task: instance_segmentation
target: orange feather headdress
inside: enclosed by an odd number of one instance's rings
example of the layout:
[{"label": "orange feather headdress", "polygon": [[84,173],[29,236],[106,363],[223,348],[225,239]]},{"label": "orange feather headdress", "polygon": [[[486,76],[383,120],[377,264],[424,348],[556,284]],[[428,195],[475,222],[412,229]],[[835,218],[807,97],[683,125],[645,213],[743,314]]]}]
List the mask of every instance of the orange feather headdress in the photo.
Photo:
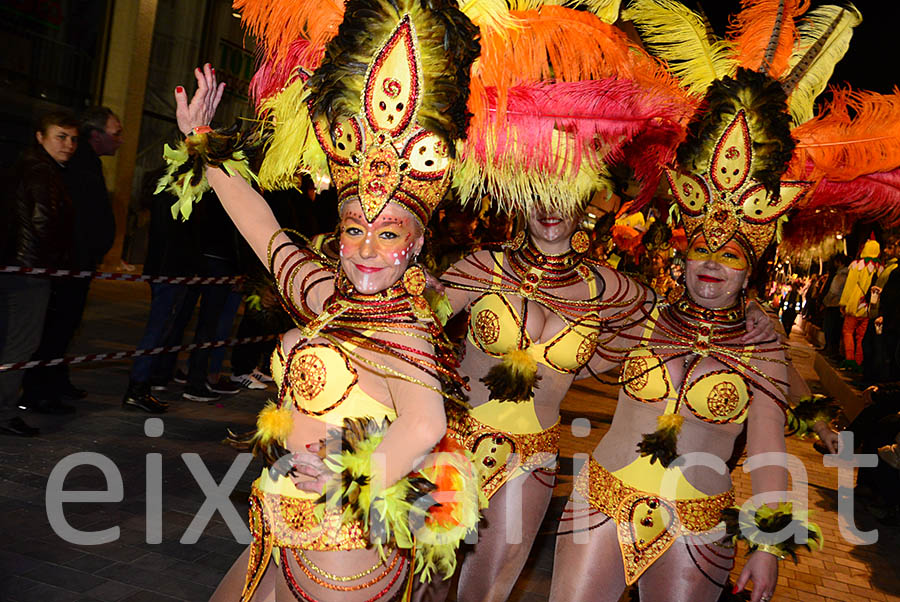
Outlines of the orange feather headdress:
[{"label": "orange feather headdress", "polygon": [[[536,205],[566,213],[576,212],[595,189],[606,186],[605,164],[623,163],[642,184],[641,198],[649,198],[657,187],[660,163],[668,161],[681,134],[679,124],[691,113],[693,102],[663,67],[597,14],[542,2],[508,3],[504,0],[469,0],[458,4],[480,31],[472,36],[481,51],[464,84],[471,118],[467,129],[448,139],[448,156],[455,157],[448,170],[463,202],[480,200],[487,193],[503,210],[526,211]],[[359,194],[322,134],[348,130],[342,124],[353,112],[349,102],[334,94],[336,87],[361,88],[351,77],[335,81],[329,92],[337,104],[315,100],[321,93],[316,73],[344,55],[327,51],[361,13],[344,15],[350,8],[336,1],[234,0],[247,29],[259,39],[260,67],[250,87],[270,137],[259,176],[264,187],[281,188],[294,185],[299,172],[330,179],[349,195]],[[417,115],[430,130],[429,121],[443,117],[438,105]],[[408,0],[410,7],[423,7],[435,2]],[[310,127],[310,108],[322,123]],[[424,60],[421,68],[428,73],[433,61]],[[324,157],[315,141],[326,142]],[[598,7],[614,4],[618,2],[595,2]],[[359,2],[379,6],[386,2]],[[324,103],[332,109],[319,110]]]}]

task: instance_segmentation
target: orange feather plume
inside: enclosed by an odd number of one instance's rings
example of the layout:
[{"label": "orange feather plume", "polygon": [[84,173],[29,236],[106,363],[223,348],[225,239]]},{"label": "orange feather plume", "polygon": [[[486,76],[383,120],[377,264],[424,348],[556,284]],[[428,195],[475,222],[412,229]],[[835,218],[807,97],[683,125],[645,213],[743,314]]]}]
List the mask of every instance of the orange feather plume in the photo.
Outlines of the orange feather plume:
[{"label": "orange feather plume", "polygon": [[900,163],[900,90],[896,89],[892,94],[885,95],[872,92],[846,89],[832,89],[832,99],[817,116],[794,129],[792,133],[797,142],[793,173],[812,179],[826,178],[837,181],[848,181],[867,174],[895,169]]},{"label": "orange feather plume", "polygon": [[550,80],[575,81],[615,76],[629,72],[629,48],[633,46],[621,31],[604,22],[593,14],[557,6],[545,6],[538,10],[510,11],[516,25],[510,28],[482,31],[481,45],[482,49],[481,57],[473,67],[473,76],[481,80],[483,85],[503,89],[519,84]]},{"label": "orange feather plume", "polygon": [[742,0],[742,10],[730,20],[728,35],[737,48],[736,57],[740,66],[765,73],[776,79],[780,77],[787,68],[797,34],[795,19],[804,13],[808,7],[810,0]]},{"label": "orange feather plume", "polygon": [[292,43],[299,38],[307,40],[313,49],[322,48],[335,35],[344,15],[344,3],[340,0],[317,0],[313,2],[302,0],[290,2],[283,0],[234,0],[233,5],[235,9],[241,12],[241,18],[244,28],[262,42],[265,49],[265,55],[277,65],[288,57]]},{"label": "orange feather plume", "polygon": [[[484,115],[488,110],[495,111],[499,119],[503,120],[507,103],[507,91],[516,86],[541,82],[571,82],[612,78],[627,78],[656,94],[676,99],[686,106],[685,119],[690,114],[693,104],[675,78],[656,60],[627,38],[623,32],[591,13],[554,5],[547,5],[536,10],[510,11],[515,24],[507,29],[482,29],[481,56],[473,66],[468,109],[476,115]],[[497,95],[487,107],[486,101],[488,88],[495,90]]]}]

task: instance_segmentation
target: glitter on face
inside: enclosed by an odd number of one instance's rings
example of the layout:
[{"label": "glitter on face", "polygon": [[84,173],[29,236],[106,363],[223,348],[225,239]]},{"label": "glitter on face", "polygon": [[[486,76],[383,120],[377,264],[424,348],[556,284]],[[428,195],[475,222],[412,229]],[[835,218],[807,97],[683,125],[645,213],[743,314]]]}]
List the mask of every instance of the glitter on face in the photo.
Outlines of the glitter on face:
[{"label": "glitter on face", "polygon": [[357,201],[343,208],[341,215],[341,264],[343,270],[360,293],[370,294],[383,290],[399,280],[408,264],[410,256],[415,253],[416,245],[421,245],[423,239],[417,233],[415,222],[407,210],[393,203],[388,203],[380,216],[373,222],[368,222],[359,209]]}]

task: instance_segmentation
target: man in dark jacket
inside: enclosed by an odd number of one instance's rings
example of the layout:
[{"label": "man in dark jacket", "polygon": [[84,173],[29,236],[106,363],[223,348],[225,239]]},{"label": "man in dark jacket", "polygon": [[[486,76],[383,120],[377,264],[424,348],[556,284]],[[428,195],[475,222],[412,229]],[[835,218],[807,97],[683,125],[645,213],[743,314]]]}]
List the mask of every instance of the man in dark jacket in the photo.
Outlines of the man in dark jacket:
[{"label": "man in dark jacket", "polygon": [[74,205],[75,220],[76,263],[79,270],[95,270],[113,244],[116,226],[112,207],[102,169],[101,156],[114,156],[123,142],[123,129],[118,117],[108,107],[90,107],[81,114],[80,143],[67,168],[66,178]]},{"label": "man in dark jacket", "polygon": [[[95,107],[86,110],[82,115],[78,147],[66,165],[64,175],[74,214],[74,248],[72,267],[81,271],[94,271],[112,245],[115,232],[115,223],[99,156],[115,154],[122,142],[122,125],[109,108]],[[91,280],[87,278],[54,280],[50,308],[41,345],[41,355],[47,358],[65,356],[82,320]],[[70,383],[68,365],[32,369],[23,380],[25,403],[51,399],[83,399],[88,393]]]},{"label": "man in dark jacket", "polygon": [[[9,238],[0,246],[3,250],[2,264],[41,268],[71,268],[73,259],[72,206],[64,181],[64,165],[70,160],[77,146],[78,123],[72,114],[62,111],[47,113],[41,120],[35,134],[37,144],[25,151],[15,169],[12,185],[4,199],[3,215],[10,217]],[[37,350],[40,357],[45,321],[55,280],[22,274],[1,274],[0,279],[0,364],[29,360]],[[15,415],[16,402],[23,377],[23,371],[0,371],[0,432],[31,436],[37,432]],[[42,412],[61,413],[73,410],[56,399],[33,400],[32,408]]]}]

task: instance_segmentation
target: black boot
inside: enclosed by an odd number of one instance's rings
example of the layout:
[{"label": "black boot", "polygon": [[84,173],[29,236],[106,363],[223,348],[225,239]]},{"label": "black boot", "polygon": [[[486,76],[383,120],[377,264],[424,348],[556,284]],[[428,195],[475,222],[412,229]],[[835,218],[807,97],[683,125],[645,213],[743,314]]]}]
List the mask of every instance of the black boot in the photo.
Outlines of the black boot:
[{"label": "black boot", "polygon": [[130,382],[122,401],[123,407],[129,409],[139,409],[149,413],[153,413],[157,414],[166,412],[168,405],[151,395],[149,383],[138,383]]}]

